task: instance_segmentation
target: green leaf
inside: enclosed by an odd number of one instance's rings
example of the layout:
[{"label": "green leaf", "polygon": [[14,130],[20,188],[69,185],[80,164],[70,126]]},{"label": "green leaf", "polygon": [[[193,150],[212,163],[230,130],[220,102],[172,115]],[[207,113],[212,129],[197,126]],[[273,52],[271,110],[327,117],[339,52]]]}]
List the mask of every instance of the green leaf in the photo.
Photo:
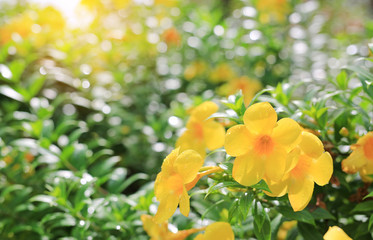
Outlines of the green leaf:
[{"label": "green leaf", "polygon": [[220,200],[209,207],[208,207],[202,215],[201,218],[202,221],[208,213],[213,209],[215,208],[222,203],[226,201],[223,199],[221,200]]},{"label": "green leaf", "polygon": [[250,102],[248,106],[251,106],[256,101],[258,97],[267,92],[273,91],[273,89],[272,89],[266,88],[268,89],[264,89],[257,93]]},{"label": "green leaf", "polygon": [[363,198],[364,201],[366,198],[373,197],[373,192],[370,193]]},{"label": "green leaf", "polygon": [[113,166],[120,161],[120,157],[116,156],[114,156],[96,163],[92,167],[91,165],[89,173],[93,176],[95,176],[100,177],[105,175],[112,171]]},{"label": "green leaf", "polygon": [[240,197],[239,202],[240,210],[242,214],[243,218],[244,221],[245,219],[249,213],[250,208],[254,199],[254,196],[252,192],[246,192]]},{"label": "green leaf", "polygon": [[5,85],[1,85],[0,88],[0,94],[1,94],[12,99],[20,102],[24,102],[24,97],[18,92],[12,88],[9,88],[11,87]]},{"label": "green leaf", "polygon": [[225,171],[230,175],[232,174],[233,167],[233,163],[229,162],[225,163],[223,163],[219,164],[219,167],[223,169]]},{"label": "green leaf", "polygon": [[37,195],[33,197],[30,200],[30,202],[42,202],[47,203],[51,205],[56,205],[56,198],[52,196],[48,195]]},{"label": "green leaf", "polygon": [[315,211],[311,212],[312,215],[315,220],[327,219],[336,220],[336,218],[326,210],[322,208],[317,208]]},{"label": "green leaf", "polygon": [[129,186],[136,181],[141,180],[147,180],[149,178],[147,174],[141,173],[136,173],[124,181],[117,185],[115,189],[112,186],[111,188],[112,192],[116,193],[120,193],[122,192]]},{"label": "green leaf", "polygon": [[228,212],[228,220],[231,224],[232,222],[234,218],[234,217],[238,218],[240,213],[239,208],[239,201],[240,200],[236,199],[235,200],[232,204]]},{"label": "green leaf", "polygon": [[297,226],[300,233],[303,237],[306,240],[322,240],[323,238],[323,237],[315,227],[314,225],[306,224],[308,223],[298,222]]},{"label": "green leaf", "polygon": [[267,184],[264,180],[261,180],[261,181],[254,185],[250,186],[250,187],[254,189],[263,190],[271,193],[271,192]]},{"label": "green leaf", "polygon": [[362,202],[358,204],[353,208],[351,212],[353,213],[360,212],[368,212],[373,211],[373,200],[369,201]]},{"label": "green leaf", "polygon": [[372,213],[369,219],[368,230],[370,231],[373,225],[373,215]]},{"label": "green leaf", "polygon": [[338,75],[336,78],[336,81],[339,88],[343,90],[346,90],[348,86],[348,77],[346,71],[342,70]]},{"label": "green leaf", "polygon": [[289,219],[290,220],[296,220],[302,222],[308,223],[314,225],[315,225],[315,222],[313,216],[307,211],[306,210],[295,212],[289,207],[287,206],[278,206],[277,209],[279,213],[281,213],[284,217]]},{"label": "green leaf", "polygon": [[254,219],[254,233],[258,240],[270,240],[271,238],[271,223],[267,213],[266,212],[259,201],[256,201],[254,204],[253,211],[252,211]]},{"label": "green leaf", "polygon": [[222,188],[229,187],[231,187],[242,188],[243,186],[236,182],[232,181],[223,181],[225,182],[216,183],[218,184],[214,185],[208,189],[208,191],[205,197],[205,198],[213,192],[218,190]]}]

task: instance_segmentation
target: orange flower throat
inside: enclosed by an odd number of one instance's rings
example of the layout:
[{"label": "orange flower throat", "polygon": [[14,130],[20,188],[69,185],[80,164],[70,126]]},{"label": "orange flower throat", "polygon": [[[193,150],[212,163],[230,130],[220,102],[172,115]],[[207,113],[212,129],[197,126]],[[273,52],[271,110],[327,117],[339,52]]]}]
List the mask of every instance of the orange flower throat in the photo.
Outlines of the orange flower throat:
[{"label": "orange flower throat", "polygon": [[370,137],[366,142],[363,147],[365,156],[370,160],[373,161],[373,137]]},{"label": "orange flower throat", "polygon": [[271,137],[267,135],[262,135],[258,137],[257,137],[254,142],[254,150],[257,154],[262,155],[267,155],[271,154],[274,148],[274,143]]}]

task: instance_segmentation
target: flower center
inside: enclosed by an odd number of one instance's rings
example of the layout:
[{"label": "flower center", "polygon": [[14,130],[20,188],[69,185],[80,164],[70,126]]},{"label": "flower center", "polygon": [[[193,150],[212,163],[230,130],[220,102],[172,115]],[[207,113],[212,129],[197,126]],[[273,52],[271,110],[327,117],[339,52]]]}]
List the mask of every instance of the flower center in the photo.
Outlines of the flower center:
[{"label": "flower center", "polygon": [[373,137],[370,137],[366,142],[363,147],[365,156],[370,160],[373,161]]},{"label": "flower center", "polygon": [[301,177],[305,175],[308,171],[311,164],[312,159],[309,157],[303,154],[299,156],[299,159],[297,165],[291,170],[291,174],[295,177]]},{"label": "flower center", "polygon": [[194,126],[194,130],[195,134],[198,139],[202,140],[203,138],[204,137],[202,124],[198,123],[195,123]]},{"label": "flower center", "polygon": [[257,154],[262,155],[267,155],[271,154],[274,148],[274,143],[271,137],[267,135],[264,135],[257,137],[254,143],[254,150]]},{"label": "flower center", "polygon": [[167,180],[167,188],[174,194],[178,195],[178,196],[182,195],[183,191],[183,186],[184,186],[182,178],[179,174],[172,174]]}]

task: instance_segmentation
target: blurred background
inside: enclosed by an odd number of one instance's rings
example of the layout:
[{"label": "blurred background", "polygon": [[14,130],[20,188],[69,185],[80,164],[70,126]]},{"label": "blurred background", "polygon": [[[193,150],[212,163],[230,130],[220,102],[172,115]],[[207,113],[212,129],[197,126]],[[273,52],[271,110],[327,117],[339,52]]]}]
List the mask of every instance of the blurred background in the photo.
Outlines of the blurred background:
[{"label": "blurred background", "polygon": [[[72,235],[79,239],[93,235],[100,239],[120,239],[134,233],[130,226],[137,226],[133,201],[141,202],[139,209],[146,208],[152,200],[151,182],[159,171],[163,159],[174,147],[175,141],[182,131],[191,108],[205,100],[222,99],[241,90],[247,105],[257,92],[266,87],[286,89],[301,84],[294,94],[295,98],[302,99],[307,92],[329,90],[334,86],[329,82],[340,73],[340,69],[370,55],[368,44],[373,38],[373,3],[367,0],[345,0],[333,1],[311,0],[208,0],[204,1],[152,0],[86,0],[53,1],[0,0],[0,205],[0,228],[0,239],[37,239],[41,236],[58,237]],[[98,232],[100,220],[107,227]],[[372,61],[362,61],[366,67],[372,67]],[[349,87],[354,88],[358,83],[351,80]],[[277,96],[278,100],[285,105],[287,100]],[[106,200],[106,205],[99,207]]]}]

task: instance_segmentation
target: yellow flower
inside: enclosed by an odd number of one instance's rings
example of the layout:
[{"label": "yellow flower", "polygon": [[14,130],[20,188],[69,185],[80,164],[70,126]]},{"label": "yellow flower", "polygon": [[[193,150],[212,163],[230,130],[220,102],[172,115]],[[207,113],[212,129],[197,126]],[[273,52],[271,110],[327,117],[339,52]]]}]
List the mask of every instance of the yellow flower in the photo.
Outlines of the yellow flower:
[{"label": "yellow flower", "polygon": [[230,79],[234,78],[235,74],[233,70],[229,64],[223,63],[221,64],[220,64],[215,68],[212,71],[210,75],[210,81],[216,83],[227,81],[232,80]]},{"label": "yellow flower", "polygon": [[206,71],[207,67],[205,62],[200,60],[196,60],[198,61],[195,61],[189,65],[188,65],[184,71],[184,77],[186,80],[190,80],[196,77],[201,75]]},{"label": "yellow flower", "polygon": [[280,240],[285,240],[290,229],[291,230],[297,223],[297,221],[293,220],[294,221],[289,221],[283,222],[278,231],[277,235],[277,239]]},{"label": "yellow flower", "polygon": [[173,233],[168,230],[168,226],[167,222],[160,223],[156,223],[151,215],[141,215],[141,219],[143,223],[143,227],[146,232],[150,237],[150,240],[182,240],[194,233],[204,230],[204,228],[196,229],[191,229],[179,231],[177,233]]},{"label": "yellow flower", "polygon": [[181,38],[180,34],[177,30],[176,28],[170,28],[166,30],[165,30],[163,34],[162,35],[165,42],[170,46],[180,46],[181,42]]},{"label": "yellow flower", "polygon": [[334,227],[329,227],[328,231],[326,232],[324,236],[323,235],[324,240],[352,240],[342,229],[337,226],[332,226]]},{"label": "yellow flower", "polygon": [[284,177],[281,181],[277,182],[265,179],[272,193],[266,193],[267,195],[274,196],[281,196],[288,192],[288,197],[291,205],[294,211],[300,211],[304,209],[311,199],[314,187],[314,182],[321,186],[323,186],[329,182],[333,172],[333,162],[332,158],[328,152],[324,152],[324,148],[321,140],[311,133],[303,131],[301,135],[301,140],[299,144],[299,148],[294,149],[292,153],[294,157],[288,159],[289,172]]},{"label": "yellow flower", "polygon": [[287,160],[289,153],[296,145],[301,132],[300,126],[293,120],[289,118],[283,118],[277,122],[277,114],[271,105],[267,102],[253,104],[246,110],[243,117],[244,125],[240,124],[230,128],[227,132],[225,140],[225,149],[228,154],[236,157],[233,168],[232,174],[234,179],[241,184],[246,186],[250,186],[257,183],[264,177],[273,181],[280,181],[287,170]]},{"label": "yellow flower", "polygon": [[154,220],[159,223],[166,221],[167,219],[171,217],[179,204],[181,213],[185,216],[188,216],[190,209],[189,197],[185,185],[193,181],[196,177],[200,168],[202,167],[204,161],[196,151],[192,150],[187,150],[181,153],[180,154],[179,147],[170,153],[165,159],[162,165],[162,169],[155,181],[154,191],[157,199],[160,203],[156,214]]},{"label": "yellow flower", "polygon": [[355,173],[359,171],[363,181],[372,182],[373,178],[366,175],[373,174],[373,132],[369,132],[359,139],[356,144],[351,146],[352,152],[349,157],[342,161],[342,168],[344,172],[349,173]]},{"label": "yellow flower", "polygon": [[232,229],[229,223],[223,222],[215,222],[207,227],[204,234],[200,234],[194,239],[197,240],[234,240],[234,234]]},{"label": "yellow flower", "polygon": [[256,5],[260,15],[259,20],[264,23],[266,23],[272,20],[283,22],[286,18],[287,13],[288,14],[290,10],[289,3],[285,0],[258,0]]},{"label": "yellow flower", "polygon": [[209,150],[213,150],[222,147],[224,143],[225,130],[223,126],[212,119],[206,119],[218,110],[218,106],[214,103],[210,101],[207,101],[194,108],[191,112],[191,115],[188,121],[186,126],[187,130],[180,136],[176,143],[176,147],[180,147],[181,152],[188,149],[192,149],[196,151],[203,157],[205,156],[206,152],[206,146]]},{"label": "yellow flower", "polygon": [[247,106],[255,95],[262,87],[260,82],[256,80],[250,79],[249,77],[245,76],[240,76],[242,77],[232,79],[232,80],[222,86],[218,89],[219,94],[226,96],[234,94],[238,91],[241,90],[244,97],[244,102]]}]

